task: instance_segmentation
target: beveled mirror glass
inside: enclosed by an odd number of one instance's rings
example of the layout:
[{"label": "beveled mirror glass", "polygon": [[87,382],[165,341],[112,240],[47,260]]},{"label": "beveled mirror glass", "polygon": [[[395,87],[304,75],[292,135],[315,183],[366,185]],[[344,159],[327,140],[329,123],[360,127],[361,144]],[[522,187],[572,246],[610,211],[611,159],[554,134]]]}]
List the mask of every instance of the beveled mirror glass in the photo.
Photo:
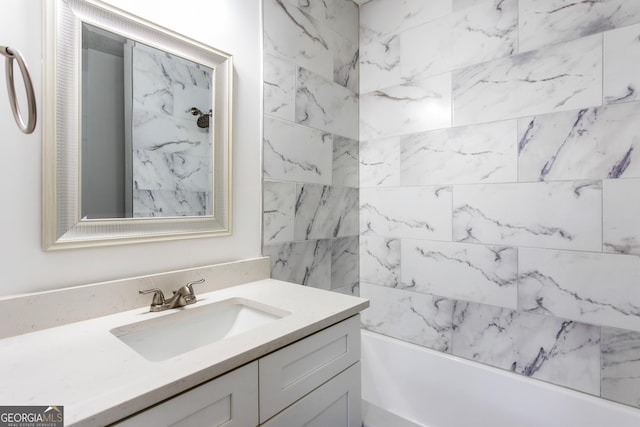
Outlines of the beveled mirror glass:
[{"label": "beveled mirror glass", "polygon": [[129,14],[97,0],[57,0],[45,3],[45,58],[43,188],[43,248],[47,250],[231,234],[231,127],[232,61],[230,55]]}]

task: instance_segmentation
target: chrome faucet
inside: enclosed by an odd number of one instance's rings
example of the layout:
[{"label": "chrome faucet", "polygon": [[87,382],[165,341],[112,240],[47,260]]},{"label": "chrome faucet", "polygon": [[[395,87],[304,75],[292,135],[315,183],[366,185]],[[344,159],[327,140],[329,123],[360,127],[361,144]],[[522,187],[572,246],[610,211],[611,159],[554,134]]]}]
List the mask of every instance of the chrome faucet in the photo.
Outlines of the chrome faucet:
[{"label": "chrome faucet", "polygon": [[175,290],[170,298],[166,299],[161,289],[156,288],[138,291],[141,294],[145,294],[154,293],[150,309],[151,312],[157,312],[184,306],[197,302],[197,298],[193,289],[193,285],[202,283],[206,280],[204,278],[197,281],[191,282]]}]

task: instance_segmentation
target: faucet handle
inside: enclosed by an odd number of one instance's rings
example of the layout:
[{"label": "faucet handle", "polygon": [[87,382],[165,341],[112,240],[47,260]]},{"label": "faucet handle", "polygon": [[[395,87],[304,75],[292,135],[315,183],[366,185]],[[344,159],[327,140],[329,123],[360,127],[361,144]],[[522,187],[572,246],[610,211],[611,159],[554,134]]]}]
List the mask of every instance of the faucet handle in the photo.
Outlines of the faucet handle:
[{"label": "faucet handle", "polygon": [[145,294],[154,293],[154,294],[151,306],[160,306],[164,304],[165,302],[165,298],[163,293],[160,289],[156,288],[152,288],[152,289],[143,290],[139,290],[139,294]]},{"label": "faucet handle", "polygon": [[194,290],[192,285],[202,283],[206,280],[204,278],[199,280],[188,283],[181,288],[177,291],[174,291],[174,295],[179,292],[182,294],[182,297],[186,304],[192,304],[198,301]]},{"label": "faucet handle", "polygon": [[201,279],[196,281],[190,282],[185,285],[189,290],[190,294],[195,296],[195,293],[193,289],[193,285],[202,283],[206,280],[203,278]]}]

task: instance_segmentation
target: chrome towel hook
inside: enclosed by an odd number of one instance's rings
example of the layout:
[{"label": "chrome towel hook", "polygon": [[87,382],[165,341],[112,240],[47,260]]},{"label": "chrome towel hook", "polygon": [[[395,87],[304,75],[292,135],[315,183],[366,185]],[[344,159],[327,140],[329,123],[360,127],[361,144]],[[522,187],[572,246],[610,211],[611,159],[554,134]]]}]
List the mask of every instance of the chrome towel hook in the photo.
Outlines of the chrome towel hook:
[{"label": "chrome towel hook", "polygon": [[[36,102],[33,86],[27,66],[21,53],[17,50],[4,46],[0,46],[0,54],[6,57],[5,67],[6,73],[6,81],[10,104],[15,119],[18,126],[23,133],[29,134],[34,131],[37,119]],[[21,115],[19,107],[17,102],[13,69],[13,61],[15,58],[21,71],[27,95],[28,120],[26,125]]]}]

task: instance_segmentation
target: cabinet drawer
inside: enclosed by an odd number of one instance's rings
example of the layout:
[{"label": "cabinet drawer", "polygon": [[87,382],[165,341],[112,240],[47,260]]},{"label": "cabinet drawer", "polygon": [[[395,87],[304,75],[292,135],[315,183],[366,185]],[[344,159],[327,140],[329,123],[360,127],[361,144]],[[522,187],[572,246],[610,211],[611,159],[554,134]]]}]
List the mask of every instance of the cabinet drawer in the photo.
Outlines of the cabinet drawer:
[{"label": "cabinet drawer", "polygon": [[358,361],[360,357],[360,319],[358,315],[299,341],[260,359],[259,366],[260,422],[264,422],[276,414]]},{"label": "cabinet drawer", "polygon": [[337,376],[295,403],[291,406],[262,425],[264,427],[289,427],[293,426],[316,427],[361,427],[361,398],[360,363],[358,362]]},{"label": "cabinet drawer", "polygon": [[160,426],[193,427],[212,426],[239,427],[254,426],[258,424],[258,392],[256,383],[258,362],[256,361],[170,399],[113,425],[119,427]]}]

